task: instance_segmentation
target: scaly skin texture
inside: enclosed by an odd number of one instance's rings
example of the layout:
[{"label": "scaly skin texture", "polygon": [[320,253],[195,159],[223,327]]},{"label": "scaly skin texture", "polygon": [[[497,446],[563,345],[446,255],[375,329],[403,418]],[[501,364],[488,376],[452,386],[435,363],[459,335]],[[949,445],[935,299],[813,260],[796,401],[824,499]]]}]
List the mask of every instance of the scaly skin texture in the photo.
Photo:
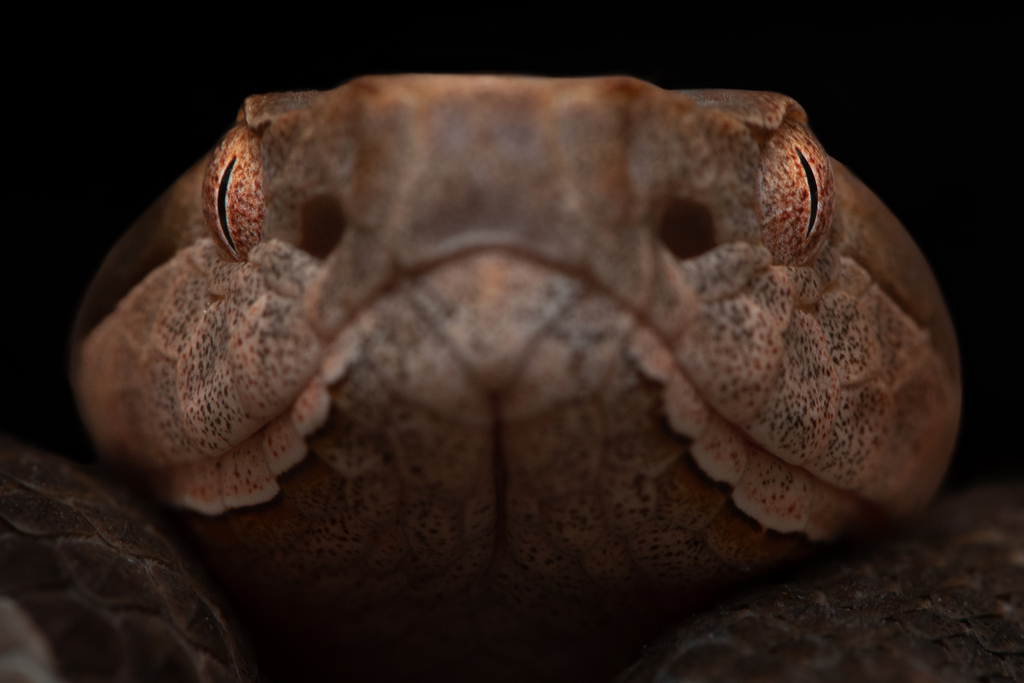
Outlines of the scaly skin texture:
[{"label": "scaly skin texture", "polygon": [[1024,573],[1019,552],[1024,543],[1024,486],[1016,483],[982,487],[944,499],[930,509],[928,520],[905,529],[898,536],[871,547],[842,546],[794,571],[785,581],[740,591],[705,613],[682,621],[645,649],[642,659],[616,679],[615,683],[690,683],[774,681],[847,681],[965,683],[972,681],[1024,680]]},{"label": "scaly skin texture", "polygon": [[72,374],[85,420],[108,460],[185,514],[214,572],[249,613],[265,641],[289,645],[308,669],[279,668],[295,676],[350,674],[380,680],[416,673],[450,680],[596,680],[609,677],[663,622],[705,603],[720,587],[805,553],[810,542],[833,538],[852,527],[920,511],[938,485],[955,440],[960,394],[955,338],[935,282],[915,245],[883,205],[812,138],[800,105],[781,95],[719,91],[672,93],[626,78],[564,80],[407,76],[360,79],[331,92],[249,97],[236,127],[209,160],[186,173],[114,249],[88,295],[77,328]]},{"label": "scaly skin texture", "polygon": [[258,680],[253,654],[244,646],[225,601],[201,567],[165,529],[165,524],[136,498],[81,467],[0,436],[0,680],[33,683],[81,682],[240,683]]}]

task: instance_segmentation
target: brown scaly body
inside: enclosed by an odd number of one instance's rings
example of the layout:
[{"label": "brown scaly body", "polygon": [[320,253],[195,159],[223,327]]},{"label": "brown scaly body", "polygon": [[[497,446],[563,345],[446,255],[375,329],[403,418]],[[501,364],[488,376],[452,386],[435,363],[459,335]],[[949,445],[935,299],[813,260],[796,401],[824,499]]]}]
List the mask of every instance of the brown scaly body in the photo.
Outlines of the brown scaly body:
[{"label": "brown scaly body", "polygon": [[[672,94],[632,79],[554,80],[413,76],[361,79],[329,93],[253,97],[208,165],[188,172],[115,249],[90,292],[78,325],[73,377],[87,423],[108,458],[167,502],[183,508],[212,568],[271,642],[289,642],[312,668],[383,678],[422,670],[441,677],[582,680],[609,675],[664,621],[705,601],[721,586],[802,554],[809,542],[832,538],[853,526],[920,510],[938,484],[951,450],[960,409],[956,343],[936,285],[913,242],[876,198],[817,145],[796,102],[779,95],[717,91]],[[142,277],[159,257],[129,261],[139,243],[164,245],[164,264]]]},{"label": "brown scaly body", "polygon": [[983,486],[939,500],[926,518],[880,544],[840,547],[794,571],[784,581],[740,591],[701,615],[683,620],[646,648],[641,660],[616,679],[614,683],[668,683],[726,681],[849,681],[965,683],[972,681],[1024,680],[1024,570],[1020,563],[1020,550],[1024,545],[1024,488],[1018,483]]},{"label": "brown scaly body", "polygon": [[100,681],[112,683],[222,683],[258,681],[256,664],[222,596],[196,560],[165,532],[165,524],[136,498],[81,467],[0,436],[0,680],[37,683]]}]

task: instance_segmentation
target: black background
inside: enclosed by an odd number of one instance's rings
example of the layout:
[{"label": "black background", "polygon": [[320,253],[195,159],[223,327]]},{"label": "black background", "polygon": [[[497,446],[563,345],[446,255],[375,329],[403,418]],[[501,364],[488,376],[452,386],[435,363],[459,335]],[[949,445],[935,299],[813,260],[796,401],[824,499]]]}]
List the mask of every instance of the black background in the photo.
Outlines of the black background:
[{"label": "black background", "polygon": [[424,24],[413,39],[368,24],[311,34],[271,22],[250,34],[228,26],[161,39],[81,32],[35,46],[46,62],[23,56],[10,75],[6,100],[7,203],[0,274],[0,356],[3,360],[0,431],[84,461],[93,457],[75,412],[65,374],[66,339],[78,301],[106,251],[153,199],[217,140],[247,94],[280,90],[328,89],[361,74],[407,72],[516,73],[556,76],[630,74],[668,88],[717,87],[780,91],[801,101],[824,148],[858,174],[900,217],[930,261],[947,298],[959,334],[965,393],[961,438],[948,482],[954,485],[1024,473],[1019,441],[1020,337],[1015,327],[1021,292],[1016,275],[1022,270],[1018,210],[1020,120],[1012,96],[1020,78],[1002,39],[956,27],[947,32],[889,33],[866,29],[847,39],[794,31],[736,38],[708,37],[697,40],[665,30],[659,37],[632,25],[541,36],[528,33],[448,30]]}]

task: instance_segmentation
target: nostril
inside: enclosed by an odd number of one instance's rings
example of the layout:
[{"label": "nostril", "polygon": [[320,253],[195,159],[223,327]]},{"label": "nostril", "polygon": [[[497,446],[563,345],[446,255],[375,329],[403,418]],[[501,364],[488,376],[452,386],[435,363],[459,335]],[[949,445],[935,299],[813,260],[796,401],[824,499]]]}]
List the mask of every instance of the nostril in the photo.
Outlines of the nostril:
[{"label": "nostril", "polygon": [[300,233],[297,246],[316,258],[325,258],[335,247],[343,235],[346,223],[341,204],[336,198],[330,195],[317,195],[306,200],[302,205],[300,211]]},{"label": "nostril", "polygon": [[714,221],[709,210],[703,204],[687,199],[676,199],[667,207],[659,227],[659,236],[666,247],[679,259],[689,259],[703,254],[716,246],[714,235]]}]

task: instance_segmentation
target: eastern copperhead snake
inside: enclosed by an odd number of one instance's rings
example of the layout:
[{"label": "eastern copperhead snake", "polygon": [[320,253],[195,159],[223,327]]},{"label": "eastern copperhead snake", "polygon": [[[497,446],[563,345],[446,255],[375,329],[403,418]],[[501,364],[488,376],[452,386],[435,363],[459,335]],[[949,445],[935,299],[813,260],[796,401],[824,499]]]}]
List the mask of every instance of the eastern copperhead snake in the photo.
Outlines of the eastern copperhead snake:
[{"label": "eastern copperhead snake", "polygon": [[632,79],[556,80],[446,77],[362,78],[332,92],[249,97],[233,130],[145,214],[108,257],[88,294],[76,327],[72,374],[85,419],[108,463],[181,513],[208,566],[242,607],[260,642],[283,642],[307,664],[299,679],[345,671],[377,680],[425,671],[449,679],[597,680],[611,676],[667,621],[701,605],[725,585],[805,553],[810,542],[920,510],[934,493],[951,452],[959,414],[959,370],[953,329],[927,264],[894,216],[811,136],[800,105],[781,95],[719,91],[671,93]]}]

